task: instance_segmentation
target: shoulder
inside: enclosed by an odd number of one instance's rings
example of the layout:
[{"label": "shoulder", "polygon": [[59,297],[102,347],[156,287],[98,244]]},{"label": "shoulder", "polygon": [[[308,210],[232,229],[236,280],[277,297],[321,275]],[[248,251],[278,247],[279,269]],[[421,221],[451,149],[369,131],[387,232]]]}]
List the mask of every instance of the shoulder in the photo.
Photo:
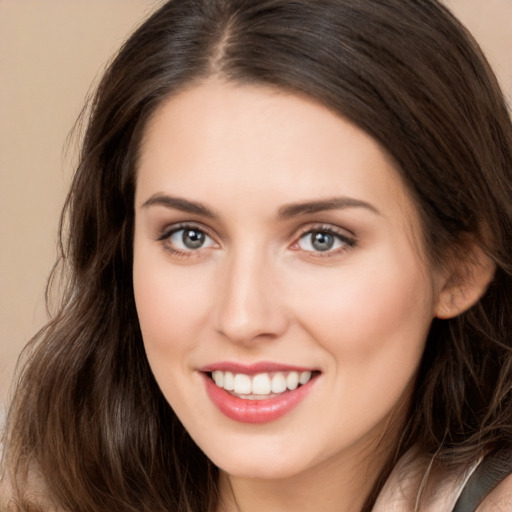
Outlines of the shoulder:
[{"label": "shoulder", "polygon": [[412,449],[399,461],[382,490],[372,512],[410,512],[415,509],[424,512],[445,512],[453,510],[458,495],[477,464],[470,465],[456,470],[449,470],[435,463],[431,457],[422,455]]},{"label": "shoulder", "polygon": [[512,512],[512,473],[500,483],[486,498],[478,508],[476,512]]}]

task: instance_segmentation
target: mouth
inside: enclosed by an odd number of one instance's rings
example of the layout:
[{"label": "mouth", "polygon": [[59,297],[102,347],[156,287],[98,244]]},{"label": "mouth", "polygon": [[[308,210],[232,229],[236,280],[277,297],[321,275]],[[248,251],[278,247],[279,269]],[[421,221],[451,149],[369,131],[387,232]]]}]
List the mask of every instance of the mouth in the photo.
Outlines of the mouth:
[{"label": "mouth", "polygon": [[287,414],[297,407],[313,388],[322,372],[314,369],[277,367],[277,365],[258,365],[251,367],[242,367],[237,365],[222,364],[204,368],[201,372],[206,387],[207,395],[218,410],[230,419],[239,422],[252,424],[271,422]]},{"label": "mouth", "polygon": [[252,375],[244,373],[236,373],[229,371],[215,370],[211,372],[207,372],[207,376],[214,382],[216,386],[226,391],[232,396],[247,400],[265,400],[277,397],[289,391],[293,391],[305,385],[320,373],[319,371],[310,370],[302,371],[285,371],[263,372]]}]

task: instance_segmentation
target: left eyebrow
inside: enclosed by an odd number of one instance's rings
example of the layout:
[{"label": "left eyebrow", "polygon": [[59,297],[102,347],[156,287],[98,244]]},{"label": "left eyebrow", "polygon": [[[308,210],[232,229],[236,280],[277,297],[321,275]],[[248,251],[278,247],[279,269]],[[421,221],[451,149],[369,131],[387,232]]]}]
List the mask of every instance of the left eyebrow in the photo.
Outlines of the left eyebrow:
[{"label": "left eyebrow", "polygon": [[142,208],[146,208],[150,206],[157,205],[179,210],[188,213],[198,214],[208,218],[215,218],[215,213],[201,203],[167,195],[157,193],[152,196],[142,204]]},{"label": "left eyebrow", "polygon": [[333,210],[351,208],[364,208],[378,215],[381,215],[378,209],[369,203],[354,198],[346,197],[336,197],[323,200],[294,203],[281,207],[278,212],[278,218],[284,220],[301,215],[317,213],[319,212]]}]

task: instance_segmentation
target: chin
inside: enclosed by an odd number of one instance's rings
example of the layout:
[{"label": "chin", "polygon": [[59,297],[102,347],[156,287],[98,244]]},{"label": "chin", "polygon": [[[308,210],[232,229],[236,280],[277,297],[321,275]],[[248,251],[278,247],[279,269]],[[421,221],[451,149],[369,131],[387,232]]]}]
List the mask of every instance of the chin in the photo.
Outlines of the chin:
[{"label": "chin", "polygon": [[280,462],[273,459],[264,461],[232,461],[218,466],[220,470],[231,476],[244,479],[265,480],[281,480],[290,478],[295,476],[302,471],[295,463],[288,463],[284,461]]},{"label": "chin", "polygon": [[299,453],[299,449],[273,449],[269,446],[270,442],[266,447],[256,446],[252,448],[246,446],[244,449],[239,446],[232,446],[231,448],[220,451],[215,449],[213,453],[205,453],[219,469],[229,475],[240,478],[260,479],[264,480],[269,479],[274,480],[290,478],[304,471],[312,465],[304,453]]}]

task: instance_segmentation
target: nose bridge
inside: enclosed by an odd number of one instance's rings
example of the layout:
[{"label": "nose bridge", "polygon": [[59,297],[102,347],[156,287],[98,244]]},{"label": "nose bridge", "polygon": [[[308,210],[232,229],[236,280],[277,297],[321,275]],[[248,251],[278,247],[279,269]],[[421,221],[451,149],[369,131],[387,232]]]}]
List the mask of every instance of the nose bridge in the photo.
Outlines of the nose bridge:
[{"label": "nose bridge", "polygon": [[262,247],[246,246],[232,251],[226,259],[222,275],[221,295],[217,305],[217,330],[233,341],[241,343],[251,343],[258,339],[266,339],[275,338],[282,334],[286,328],[287,322],[285,311],[282,302],[283,297],[279,294],[279,281],[276,277],[276,267],[275,262]]}]

